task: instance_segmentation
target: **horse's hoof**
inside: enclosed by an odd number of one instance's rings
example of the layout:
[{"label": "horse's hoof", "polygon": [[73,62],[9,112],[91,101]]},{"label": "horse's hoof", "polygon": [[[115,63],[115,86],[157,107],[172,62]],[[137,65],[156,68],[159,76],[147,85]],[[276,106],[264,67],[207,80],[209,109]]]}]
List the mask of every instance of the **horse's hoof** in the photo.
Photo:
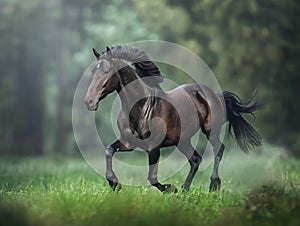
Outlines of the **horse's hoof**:
[{"label": "horse's hoof", "polygon": [[109,181],[109,184],[113,191],[120,191],[122,187],[121,182],[120,184],[117,180],[117,182],[111,181]]},{"label": "horse's hoof", "polygon": [[210,192],[220,191],[221,186],[221,182],[220,178],[211,178],[211,181],[209,189]]},{"label": "horse's hoof", "polygon": [[115,191],[117,192],[121,190],[122,186],[121,183],[118,182],[114,190]]},{"label": "horse's hoof", "polygon": [[184,192],[188,192],[189,190],[189,186],[186,186],[185,184],[181,186],[182,191]]},{"label": "horse's hoof", "polygon": [[181,191],[184,193],[189,192],[189,188],[183,188],[183,186]]},{"label": "horse's hoof", "polygon": [[166,189],[162,192],[169,193],[177,193],[178,191],[178,189],[176,188],[177,187],[171,184],[164,184],[165,188]]}]

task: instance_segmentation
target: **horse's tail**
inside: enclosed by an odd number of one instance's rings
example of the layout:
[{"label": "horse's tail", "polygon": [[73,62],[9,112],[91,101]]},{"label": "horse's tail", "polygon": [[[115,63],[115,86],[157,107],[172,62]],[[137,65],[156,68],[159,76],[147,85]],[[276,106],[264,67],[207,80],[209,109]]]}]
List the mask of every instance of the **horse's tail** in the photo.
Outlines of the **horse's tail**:
[{"label": "horse's tail", "polygon": [[238,96],[233,93],[229,92],[222,92],[226,107],[227,118],[229,122],[229,127],[228,131],[231,135],[231,128],[233,128],[234,133],[237,143],[240,148],[246,152],[250,149],[254,149],[256,147],[261,145],[262,139],[259,133],[255,129],[254,127],[249,124],[241,114],[251,114],[254,118],[254,114],[253,112],[261,108],[262,104],[258,103],[257,99],[257,95],[254,94],[247,102],[242,102]]}]

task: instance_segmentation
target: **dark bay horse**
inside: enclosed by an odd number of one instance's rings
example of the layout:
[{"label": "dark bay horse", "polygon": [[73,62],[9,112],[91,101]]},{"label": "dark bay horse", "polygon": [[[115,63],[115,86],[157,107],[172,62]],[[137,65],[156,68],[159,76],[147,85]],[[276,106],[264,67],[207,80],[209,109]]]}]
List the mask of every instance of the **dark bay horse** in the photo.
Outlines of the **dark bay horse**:
[{"label": "dark bay horse", "polygon": [[149,58],[145,52],[131,45],[121,45],[109,48],[100,53],[93,49],[97,61],[92,70],[91,82],[85,97],[85,102],[88,109],[92,111],[96,111],[101,100],[114,91],[118,92],[121,102],[122,108],[117,122],[120,133],[119,139],[106,148],[106,178],[113,190],[120,189],[121,185],[112,168],[112,158],[115,152],[131,151],[138,147],[148,152],[149,156],[149,170],[148,179],[151,184],[163,192],[178,191],[172,184],[162,184],[157,180],[158,163],[160,155],[160,148],[175,145],[187,158],[190,164],[190,171],[181,189],[188,190],[202,160],[202,156],[194,149],[191,143],[191,138],[200,128],[212,146],[215,157],[213,172],[211,176],[210,191],[219,190],[221,185],[221,181],[218,174],[218,169],[225,147],[220,138],[221,128],[225,122],[229,122],[229,134],[232,126],[237,143],[242,150],[246,151],[261,145],[261,136],[244,118],[241,114],[251,114],[262,106],[253,98],[244,103],[234,94],[230,92],[216,93],[201,84],[185,84],[167,92],[163,91],[159,84],[163,81],[163,77],[157,66]]}]

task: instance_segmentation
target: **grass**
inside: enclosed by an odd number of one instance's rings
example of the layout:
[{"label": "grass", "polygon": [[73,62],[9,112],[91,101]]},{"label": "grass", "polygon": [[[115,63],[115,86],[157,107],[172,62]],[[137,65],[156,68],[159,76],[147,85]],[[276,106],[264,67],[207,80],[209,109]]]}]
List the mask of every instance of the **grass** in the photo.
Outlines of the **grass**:
[{"label": "grass", "polygon": [[[300,161],[282,155],[269,147],[263,155],[251,154],[247,156],[239,152],[230,152],[226,154],[220,168],[221,179],[223,183],[221,193],[208,193],[209,178],[211,167],[204,171],[198,173],[189,192],[173,194],[163,194],[151,186],[143,186],[137,187],[123,186],[122,191],[115,193],[110,190],[105,180],[91,169],[82,159],[66,157],[17,158],[5,158],[0,160],[0,225],[37,225],[41,226],[64,225],[141,225],[145,226],[150,225],[239,225],[300,225],[299,213],[300,207]],[[178,186],[183,182],[189,166],[186,167],[166,182],[171,182]]]}]

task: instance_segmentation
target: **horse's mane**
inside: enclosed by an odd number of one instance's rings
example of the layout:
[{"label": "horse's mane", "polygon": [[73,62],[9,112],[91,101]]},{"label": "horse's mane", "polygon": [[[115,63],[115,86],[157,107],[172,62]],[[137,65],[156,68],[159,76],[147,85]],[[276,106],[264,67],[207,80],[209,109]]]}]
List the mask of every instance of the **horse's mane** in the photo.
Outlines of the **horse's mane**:
[{"label": "horse's mane", "polygon": [[[150,77],[151,75],[151,84],[147,83],[152,86],[152,85],[157,86],[159,87],[159,83],[163,82],[163,78],[164,78],[159,69],[155,63],[149,59],[148,55],[142,50],[129,44],[127,44],[123,45],[113,46],[110,50],[113,58],[117,58],[129,62],[136,70],[136,71],[140,78]],[[107,56],[107,52],[106,50],[101,53],[102,57],[106,58]]]}]

